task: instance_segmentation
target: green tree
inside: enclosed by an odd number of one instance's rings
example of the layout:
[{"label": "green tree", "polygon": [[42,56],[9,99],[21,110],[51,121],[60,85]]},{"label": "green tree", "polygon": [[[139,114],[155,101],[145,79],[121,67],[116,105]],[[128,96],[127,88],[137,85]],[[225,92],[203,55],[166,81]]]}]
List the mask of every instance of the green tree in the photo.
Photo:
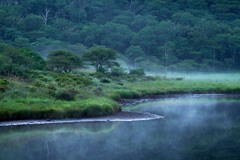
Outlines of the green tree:
[{"label": "green tree", "polygon": [[58,50],[56,51],[52,51],[47,57],[47,63],[48,69],[52,70],[52,71],[68,73],[72,71],[72,70],[82,66],[82,61],[80,57],[70,52],[62,50]]},{"label": "green tree", "polygon": [[97,47],[98,48],[94,48],[88,52],[87,51],[84,55],[84,58],[92,64],[95,68],[97,72],[104,72],[114,65],[117,64],[113,61],[116,60],[117,53],[113,50],[109,48]]},{"label": "green tree", "polygon": [[2,50],[4,51],[0,53],[0,74],[6,76],[20,76],[24,75],[24,72],[28,69],[30,60],[29,62],[28,56],[27,58],[19,49],[18,49],[11,46],[8,46]]},{"label": "green tree", "polygon": [[179,12],[175,13],[172,17],[172,20],[177,23],[181,23],[180,24],[193,26],[196,22],[197,18],[189,12]]},{"label": "green tree", "polygon": [[42,20],[41,16],[38,16],[36,15],[31,14],[29,15],[24,19],[22,21],[20,24],[20,26],[23,30],[28,32],[29,31],[39,30],[41,27],[43,23],[42,24]]},{"label": "green tree", "polygon": [[[87,5],[89,4],[84,4],[84,1],[87,3],[89,3],[88,1],[84,0],[75,0],[71,3],[68,3],[70,4],[64,6],[64,9],[61,10],[58,15],[65,18],[66,19],[67,19],[74,22],[80,23],[84,21],[85,21],[85,20],[87,16],[85,11],[85,7],[89,6]],[[82,1],[82,5],[81,2],[81,1]],[[84,6],[85,5],[87,6]]]},{"label": "green tree", "polygon": [[107,24],[103,25],[101,32],[101,44],[99,45],[103,45],[121,52],[124,52],[126,48],[130,45],[130,42],[132,38],[133,34],[131,30],[126,25],[122,25],[114,23],[105,23]]},{"label": "green tree", "polygon": [[135,17],[134,15],[134,20],[132,22],[130,26],[132,30],[137,31],[135,32],[139,32],[142,29],[147,26],[150,26],[158,23],[157,18],[157,17],[150,15],[136,15]]},{"label": "green tree", "polygon": [[158,47],[162,45],[164,45],[164,43],[173,39],[181,32],[181,28],[179,28],[179,25],[177,25],[171,21],[162,21],[160,22],[150,26],[147,26],[137,33],[133,39],[132,43],[134,44],[132,45],[139,45],[147,55],[156,55],[158,52]]},{"label": "green tree", "polygon": [[57,9],[56,3],[57,5],[56,0],[40,0],[42,1],[36,0],[32,0],[28,3],[26,3],[27,5],[26,7],[30,10],[28,11],[37,15],[41,16],[42,22],[43,22],[45,26],[46,25],[48,24],[50,20],[54,19],[56,16],[56,12],[58,8]]},{"label": "green tree", "polygon": [[143,51],[140,46],[130,46],[125,52],[125,54],[128,58],[131,63],[134,63],[135,69],[136,67],[137,60],[139,57],[143,57],[145,56]]},{"label": "green tree", "polygon": [[172,64],[177,62],[177,58],[178,57],[174,56],[175,43],[171,42],[173,41],[168,41],[170,42],[167,42],[163,45],[160,47],[159,48],[161,59],[162,60],[165,67],[167,67]]},{"label": "green tree", "polygon": [[0,18],[1,24],[0,22],[0,27],[4,26],[4,25],[6,22],[7,13],[4,11],[6,10],[0,9]]},{"label": "green tree", "polygon": [[28,65],[30,69],[39,70],[41,70],[45,68],[46,64],[46,62],[38,53],[34,52],[27,48],[23,48],[25,49],[20,49],[20,50],[23,54],[23,55],[27,57],[29,62],[28,63],[30,64]]},{"label": "green tree", "polygon": [[18,47],[26,47],[29,42],[29,39],[25,37],[20,36],[20,37],[15,38],[14,43],[15,46]]},{"label": "green tree", "polygon": [[89,24],[84,26],[82,29],[80,33],[80,37],[82,37],[82,40],[80,40],[84,43],[83,44],[89,47],[91,47],[95,44],[99,44],[100,46],[101,42],[101,38],[102,39],[101,35],[102,29],[102,25],[100,25],[95,23],[91,23]]},{"label": "green tree", "polygon": [[18,49],[14,47],[10,46],[8,47],[6,47],[3,51],[2,55],[11,59],[11,63],[14,64],[19,65],[17,66],[22,66],[26,67],[29,66],[29,59]]},{"label": "green tree", "polygon": [[1,54],[0,55],[0,75],[4,75],[5,76],[10,74],[8,73],[9,71],[10,66],[12,65],[11,58],[8,57]]}]

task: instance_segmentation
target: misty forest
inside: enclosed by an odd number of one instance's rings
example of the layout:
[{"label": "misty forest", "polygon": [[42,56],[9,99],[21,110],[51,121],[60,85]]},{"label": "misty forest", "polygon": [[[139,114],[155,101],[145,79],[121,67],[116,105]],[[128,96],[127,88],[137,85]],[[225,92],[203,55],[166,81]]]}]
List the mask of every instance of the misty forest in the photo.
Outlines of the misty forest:
[{"label": "misty forest", "polygon": [[99,159],[110,160],[117,159],[136,160],[160,159],[183,160],[224,159],[235,160],[240,159],[240,107],[240,0],[234,0],[0,0],[0,159],[9,160],[47,159]]},{"label": "misty forest", "polygon": [[[128,64],[134,65],[149,70],[161,70],[164,66],[174,71],[225,71],[240,69],[240,33],[239,29],[240,23],[240,1],[236,0],[154,0],[150,1],[146,0],[60,0],[2,0],[0,8],[1,21],[0,32],[2,42],[18,48],[28,48],[39,53],[44,57],[52,50],[64,49],[72,52],[76,54],[81,55],[89,49],[96,46],[102,46],[113,49],[123,56]],[[2,51],[3,43],[0,47]]]}]

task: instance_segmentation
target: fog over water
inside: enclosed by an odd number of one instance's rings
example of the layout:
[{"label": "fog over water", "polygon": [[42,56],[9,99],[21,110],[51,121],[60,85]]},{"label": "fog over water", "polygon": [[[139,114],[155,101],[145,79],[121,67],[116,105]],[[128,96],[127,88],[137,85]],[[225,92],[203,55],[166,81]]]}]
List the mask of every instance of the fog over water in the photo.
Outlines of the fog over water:
[{"label": "fog over water", "polygon": [[157,76],[171,78],[184,78],[186,80],[203,80],[220,81],[239,81],[240,83],[240,73],[202,73],[198,72],[194,73],[195,72],[186,73],[182,72],[184,73],[171,72],[165,73],[159,72],[161,73],[153,72],[147,72],[147,75],[153,76]]},{"label": "fog over water", "polygon": [[9,127],[4,127],[0,128],[0,159],[22,159],[26,160],[35,159],[107,159],[128,159],[132,160],[139,159],[145,160],[152,159],[202,159],[238,159],[240,156],[240,120],[239,116],[240,112],[240,95],[176,95],[169,97],[133,105],[123,106],[124,110],[132,111],[149,112],[155,114],[162,115],[166,118],[156,120],[133,122],[97,122],[83,123],[27,126]]}]

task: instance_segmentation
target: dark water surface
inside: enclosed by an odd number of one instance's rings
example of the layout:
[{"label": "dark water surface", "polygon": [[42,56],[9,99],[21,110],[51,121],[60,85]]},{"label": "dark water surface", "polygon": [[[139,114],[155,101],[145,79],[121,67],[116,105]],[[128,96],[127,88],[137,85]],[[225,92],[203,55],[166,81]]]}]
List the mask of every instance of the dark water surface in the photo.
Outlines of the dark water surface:
[{"label": "dark water surface", "polygon": [[98,160],[150,160],[154,159],[185,160],[209,160],[216,159],[231,160],[240,160],[240,95],[181,95],[161,99],[123,107],[124,110],[149,112],[155,114],[162,115],[166,118],[147,121],[119,122],[94,122],[67,124],[33,125],[28,126],[0,127],[0,160],[75,160],[95,159]]}]

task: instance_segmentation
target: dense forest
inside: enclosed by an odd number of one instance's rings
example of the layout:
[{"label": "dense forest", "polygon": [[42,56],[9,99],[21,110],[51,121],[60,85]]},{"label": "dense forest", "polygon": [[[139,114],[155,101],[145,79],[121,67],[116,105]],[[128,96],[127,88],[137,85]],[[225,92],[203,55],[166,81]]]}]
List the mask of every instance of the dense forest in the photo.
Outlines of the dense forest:
[{"label": "dense forest", "polygon": [[[13,0],[0,0],[0,37],[1,41],[0,50],[1,54],[4,52],[2,48],[3,44],[8,44],[20,49],[22,53],[31,55],[36,59],[42,59],[27,48],[39,53],[45,58],[53,50],[66,50],[81,55],[90,49],[97,46],[103,46],[113,49],[119,53],[121,59],[124,59],[130,66],[135,67],[158,71],[166,70],[175,71],[232,71],[240,69],[240,0],[14,0]],[[33,67],[37,68],[45,62],[41,61],[41,63]],[[0,55],[1,62],[7,62]],[[20,64],[19,57],[16,58]]]}]

